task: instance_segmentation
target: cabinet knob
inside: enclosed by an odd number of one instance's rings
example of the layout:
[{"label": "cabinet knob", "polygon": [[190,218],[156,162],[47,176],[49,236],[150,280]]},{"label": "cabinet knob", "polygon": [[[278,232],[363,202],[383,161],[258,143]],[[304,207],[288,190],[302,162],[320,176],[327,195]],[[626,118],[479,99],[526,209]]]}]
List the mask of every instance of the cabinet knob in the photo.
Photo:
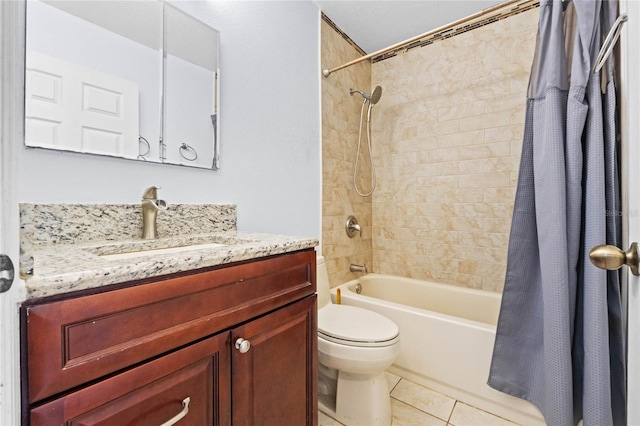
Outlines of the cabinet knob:
[{"label": "cabinet knob", "polygon": [[242,338],[238,338],[235,342],[235,348],[241,353],[245,353],[249,351],[251,345],[249,341]]}]

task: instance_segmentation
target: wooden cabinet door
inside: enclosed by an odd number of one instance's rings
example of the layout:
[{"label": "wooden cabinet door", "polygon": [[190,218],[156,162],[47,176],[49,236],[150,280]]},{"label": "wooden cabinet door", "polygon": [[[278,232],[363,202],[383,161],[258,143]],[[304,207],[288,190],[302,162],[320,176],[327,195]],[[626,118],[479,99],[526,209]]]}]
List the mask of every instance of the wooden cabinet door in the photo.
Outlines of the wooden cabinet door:
[{"label": "wooden cabinet door", "polygon": [[161,425],[170,420],[179,421],[179,425],[189,426],[216,425],[230,426],[230,373],[229,332],[224,332],[116,375],[31,409],[31,426],[46,425]]},{"label": "wooden cabinet door", "polygon": [[[317,321],[316,294],[308,297],[232,330],[231,335],[232,381],[232,421],[234,426],[245,425],[317,425],[316,379],[317,371]],[[250,341],[250,348],[244,353],[234,347],[239,338]]]}]

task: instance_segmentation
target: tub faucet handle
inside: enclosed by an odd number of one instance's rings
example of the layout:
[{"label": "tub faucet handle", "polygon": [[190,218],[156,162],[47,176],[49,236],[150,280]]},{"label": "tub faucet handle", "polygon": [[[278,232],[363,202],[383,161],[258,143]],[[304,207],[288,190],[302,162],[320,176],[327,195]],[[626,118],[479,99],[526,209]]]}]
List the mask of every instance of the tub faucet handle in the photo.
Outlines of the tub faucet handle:
[{"label": "tub faucet handle", "polygon": [[356,217],[351,215],[347,219],[346,223],[345,224],[345,229],[347,234],[349,238],[354,238],[357,233],[358,233],[361,238],[362,234],[362,229],[360,225],[359,225]]}]

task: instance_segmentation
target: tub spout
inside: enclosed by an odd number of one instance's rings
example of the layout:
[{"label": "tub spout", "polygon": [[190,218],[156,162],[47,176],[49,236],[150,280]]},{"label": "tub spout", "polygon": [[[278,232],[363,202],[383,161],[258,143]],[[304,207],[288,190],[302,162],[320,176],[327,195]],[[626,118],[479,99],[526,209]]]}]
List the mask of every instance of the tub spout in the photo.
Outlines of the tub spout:
[{"label": "tub spout", "polygon": [[141,206],[142,210],[143,222],[142,239],[153,239],[157,238],[157,214],[159,210],[166,210],[166,202],[163,200],[157,199],[157,187],[149,187],[143,195]]},{"label": "tub spout", "polygon": [[351,264],[349,269],[351,273],[352,272],[359,272],[366,273],[368,272],[366,267],[365,265],[361,265]]}]

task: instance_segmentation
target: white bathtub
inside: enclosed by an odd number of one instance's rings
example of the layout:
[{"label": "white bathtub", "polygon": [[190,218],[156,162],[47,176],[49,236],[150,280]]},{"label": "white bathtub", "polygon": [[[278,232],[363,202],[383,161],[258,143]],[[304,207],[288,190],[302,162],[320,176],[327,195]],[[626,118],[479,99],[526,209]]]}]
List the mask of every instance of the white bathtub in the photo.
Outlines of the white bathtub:
[{"label": "white bathtub", "polygon": [[[332,289],[332,297],[335,301],[336,290],[340,287],[342,303],[362,307],[381,313],[395,322],[400,330],[401,346],[400,355],[389,371],[410,380],[469,404],[521,424],[530,425],[544,423],[539,411],[530,403],[494,390],[486,385],[492,353],[500,302],[499,294],[418,280],[378,274],[369,274]],[[362,287],[361,295],[355,292],[358,282]]]}]

